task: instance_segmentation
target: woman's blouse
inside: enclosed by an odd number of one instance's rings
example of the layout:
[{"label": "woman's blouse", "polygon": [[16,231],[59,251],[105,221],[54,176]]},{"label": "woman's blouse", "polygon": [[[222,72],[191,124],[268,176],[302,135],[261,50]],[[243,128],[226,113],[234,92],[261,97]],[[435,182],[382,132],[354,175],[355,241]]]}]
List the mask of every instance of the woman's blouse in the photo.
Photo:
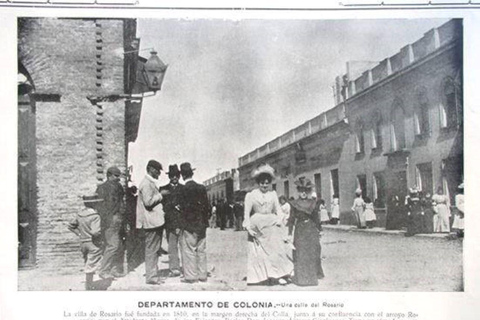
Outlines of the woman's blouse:
[{"label": "woman's blouse", "polygon": [[298,199],[291,202],[291,206],[292,210],[287,224],[289,228],[289,234],[291,234],[293,230],[294,225],[300,222],[313,221],[318,230],[322,230],[318,215],[319,206],[317,204],[315,200],[311,199]]},{"label": "woman's blouse", "polygon": [[276,191],[269,191],[264,193],[258,189],[256,189],[246,194],[245,198],[244,217],[243,227],[250,228],[250,214],[278,214],[281,210]]}]

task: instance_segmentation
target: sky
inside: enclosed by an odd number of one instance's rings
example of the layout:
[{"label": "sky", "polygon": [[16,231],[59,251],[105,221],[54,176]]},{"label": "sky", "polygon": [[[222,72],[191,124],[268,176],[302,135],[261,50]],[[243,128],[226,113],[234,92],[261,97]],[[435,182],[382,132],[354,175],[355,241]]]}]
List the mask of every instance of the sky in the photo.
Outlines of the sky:
[{"label": "sky", "polygon": [[[446,19],[360,20],[295,20],[149,19],[138,19],[137,35],[141,40],[141,55],[146,58],[150,57],[149,48],[155,48],[160,58],[168,67],[162,89],[155,96],[144,98],[137,142],[130,144],[129,162],[134,168],[133,181],[140,181],[144,175],[146,163],[151,159],[157,159],[168,172],[168,164],[188,162],[196,169],[194,179],[200,183],[220,172],[239,167],[237,159],[334,106],[332,86],[336,76],[346,73],[346,61],[380,61],[398,52],[402,47],[421,38],[425,32],[446,22]],[[164,174],[161,179],[168,182]]]}]

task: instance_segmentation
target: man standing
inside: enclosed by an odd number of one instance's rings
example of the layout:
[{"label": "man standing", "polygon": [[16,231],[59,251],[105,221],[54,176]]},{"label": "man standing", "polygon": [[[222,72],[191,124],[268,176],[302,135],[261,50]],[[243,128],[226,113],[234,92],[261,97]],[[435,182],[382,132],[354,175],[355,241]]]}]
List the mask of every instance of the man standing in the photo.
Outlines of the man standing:
[{"label": "man standing", "polygon": [[181,275],[180,269],[179,250],[180,226],[180,197],[184,186],[179,183],[180,173],[178,166],[175,164],[169,166],[168,176],[170,180],[170,183],[160,188],[160,191],[166,190],[170,193],[164,197],[162,201],[165,213],[165,223],[166,237],[168,242],[169,264],[170,273],[169,274],[170,277],[176,277]]},{"label": "man standing", "polygon": [[158,253],[161,247],[162,240],[163,226],[165,221],[163,207],[161,203],[163,197],[157,186],[157,181],[160,175],[162,168],[161,164],[154,160],[150,160],[146,167],[147,174],[141,183],[138,190],[137,211],[137,229],[143,229],[145,233],[145,275],[147,284],[157,285],[163,283],[158,274]]},{"label": "man standing", "polygon": [[182,213],[181,218],[182,233],[181,238],[182,257],[184,274],[185,278],[182,282],[189,283],[194,283],[198,281],[207,282],[206,234],[206,230],[208,226],[208,219],[210,207],[206,190],[204,186],[193,181],[193,170],[190,163],[182,163],[180,167],[181,175],[185,183],[181,197],[181,209]]},{"label": "man standing", "polygon": [[104,279],[123,276],[123,246],[121,236],[125,213],[124,198],[124,191],[122,185],[119,183],[121,172],[117,167],[114,166],[107,169],[107,181],[101,184],[97,188],[96,193],[103,201],[98,208],[98,212],[101,218],[101,226],[104,248],[102,261],[99,270],[99,276]]}]

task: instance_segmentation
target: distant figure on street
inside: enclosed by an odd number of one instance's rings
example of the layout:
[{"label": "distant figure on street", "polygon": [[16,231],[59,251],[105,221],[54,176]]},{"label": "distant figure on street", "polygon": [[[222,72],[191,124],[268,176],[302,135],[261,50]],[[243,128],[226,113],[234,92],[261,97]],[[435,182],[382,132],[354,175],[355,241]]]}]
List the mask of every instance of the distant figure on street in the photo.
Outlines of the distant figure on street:
[{"label": "distant figure on street", "polygon": [[358,228],[361,229],[365,229],[366,227],[365,212],[364,213],[365,208],[365,204],[363,199],[362,196],[362,190],[358,188],[355,192],[356,199],[355,197],[354,202],[352,208],[351,208],[353,212],[356,219]]},{"label": "distant figure on street", "polygon": [[92,196],[83,196],[84,209],[77,213],[68,225],[68,229],[77,235],[80,240],[80,249],[82,253],[85,264],[84,268],[85,276],[85,290],[94,290],[93,281],[94,274],[98,270],[102,256],[102,244],[101,223],[101,219],[96,209],[103,200],[96,195]]},{"label": "distant figure on street", "polygon": [[159,252],[162,244],[163,228],[165,221],[165,215],[161,201],[168,192],[162,190],[162,194],[157,187],[158,180],[163,166],[155,160],[150,160],[146,168],[147,174],[140,184],[138,192],[139,192],[137,204],[137,229],[143,229],[145,236],[145,275],[147,284],[156,285],[163,283],[163,281],[158,274],[158,262]]},{"label": "distant figure on street", "polygon": [[320,201],[317,202],[309,196],[313,188],[312,182],[308,179],[301,179],[295,182],[299,195],[299,199],[291,202],[292,210],[288,224],[290,237],[292,236],[293,228],[295,228],[293,239],[294,254],[293,252],[294,270],[293,283],[300,286],[314,286],[318,285],[318,279],[324,278],[324,274],[321,262],[321,256],[320,233],[322,229],[319,217],[319,211]]},{"label": "distant figure on street", "polygon": [[104,248],[103,257],[99,271],[99,276],[103,279],[116,278],[124,276],[124,248],[122,236],[125,220],[124,190],[119,181],[121,172],[117,167],[110,167],[107,171],[107,181],[97,187],[96,193],[103,201],[98,208],[99,215],[100,213]]},{"label": "distant figure on street", "polygon": [[234,210],[235,226],[235,231],[242,231],[243,227],[241,226],[243,225],[244,205],[242,200],[237,200],[234,205],[233,212]]},{"label": "distant figure on street", "polygon": [[175,164],[169,166],[169,170],[167,173],[170,180],[170,183],[160,188],[160,191],[166,190],[170,193],[163,197],[162,203],[164,208],[165,216],[165,222],[166,238],[168,242],[169,268],[169,277],[176,277],[181,275],[179,252],[179,244],[181,229],[181,214],[180,210],[181,204],[181,194],[184,186],[179,183],[180,173],[179,167]]},{"label": "distant figure on street", "polygon": [[443,189],[440,185],[437,189],[437,192],[432,198],[434,205],[434,211],[436,214],[434,217],[434,232],[441,233],[446,233],[450,232],[450,218],[451,214],[450,209],[450,202],[449,197],[443,194]]},{"label": "distant figure on street", "polygon": [[400,198],[398,195],[394,194],[395,195],[392,195],[389,202],[387,215],[386,218],[386,230],[398,230],[402,228],[403,226],[403,211],[402,213],[404,206]]},{"label": "distant figure on street", "polygon": [[406,205],[408,217],[407,218],[407,231],[405,236],[412,236],[419,233],[423,233],[424,219],[424,213],[420,196],[418,189],[414,187],[410,189],[409,195],[406,198]]},{"label": "distant figure on street", "polygon": [[455,232],[456,237],[461,238],[465,237],[464,236],[464,185],[462,182],[457,188],[457,196],[456,194],[455,199],[456,212],[455,214],[453,223],[452,228]]},{"label": "distant figure on street", "polygon": [[333,225],[339,224],[338,223],[340,215],[339,198],[337,194],[334,194],[333,197],[331,205],[331,218],[330,223]]},{"label": "distant figure on street", "polygon": [[367,228],[371,228],[375,227],[376,223],[376,215],[374,211],[374,205],[372,201],[369,197],[365,197],[365,217]]},{"label": "distant figure on street", "polygon": [[287,225],[289,217],[291,213],[291,206],[289,202],[287,201],[286,197],[282,195],[282,196],[279,197],[279,201],[281,209],[281,215],[279,215],[280,219],[282,223],[282,226],[281,226],[284,231],[283,232],[287,237],[288,235],[288,229]]},{"label": "distant figure on street", "polygon": [[181,240],[181,248],[184,277],[181,281],[186,283],[205,282],[207,281],[206,232],[208,225],[209,214],[211,210],[205,186],[199,184],[193,180],[193,169],[190,163],[187,162],[180,165],[180,171],[185,184],[182,190],[181,197],[181,225],[182,231]]},{"label": "distant figure on street", "polygon": [[220,228],[220,230],[225,230],[227,221],[227,204],[225,200],[226,199],[220,199],[217,203],[216,207],[217,219],[217,224]]},{"label": "distant figure on street", "polygon": [[433,233],[434,229],[434,215],[432,197],[430,192],[426,192],[425,194],[421,196],[421,202],[422,210],[424,213],[424,221],[423,232],[426,233]]},{"label": "distant figure on street", "polygon": [[262,163],[254,171],[252,175],[259,187],[246,194],[245,203],[244,220],[243,225],[248,232],[248,253],[247,284],[275,284],[286,285],[293,268],[292,262],[289,258],[289,249],[286,242],[285,235],[281,227],[282,223],[280,215],[281,210],[277,195],[275,191],[270,190],[270,185],[274,177],[274,169],[267,164]]},{"label": "distant figure on street", "polygon": [[330,221],[330,219],[327,208],[323,199],[319,199],[321,200],[318,200],[319,210],[320,223],[323,224],[328,224]]},{"label": "distant figure on street", "polygon": [[211,210],[211,215],[209,220],[209,224],[210,228],[214,229],[217,228],[217,208],[215,201],[212,201]]}]

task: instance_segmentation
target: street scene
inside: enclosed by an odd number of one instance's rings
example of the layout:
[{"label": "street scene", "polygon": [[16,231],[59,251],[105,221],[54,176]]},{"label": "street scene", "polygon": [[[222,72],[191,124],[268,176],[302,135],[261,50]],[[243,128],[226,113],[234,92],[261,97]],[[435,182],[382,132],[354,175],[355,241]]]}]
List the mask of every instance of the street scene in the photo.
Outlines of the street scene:
[{"label": "street scene", "polygon": [[32,18],[18,18],[18,290],[25,291],[390,291],[441,292],[464,291],[463,239],[465,235],[464,210],[463,19],[312,20],[222,19]]}]

